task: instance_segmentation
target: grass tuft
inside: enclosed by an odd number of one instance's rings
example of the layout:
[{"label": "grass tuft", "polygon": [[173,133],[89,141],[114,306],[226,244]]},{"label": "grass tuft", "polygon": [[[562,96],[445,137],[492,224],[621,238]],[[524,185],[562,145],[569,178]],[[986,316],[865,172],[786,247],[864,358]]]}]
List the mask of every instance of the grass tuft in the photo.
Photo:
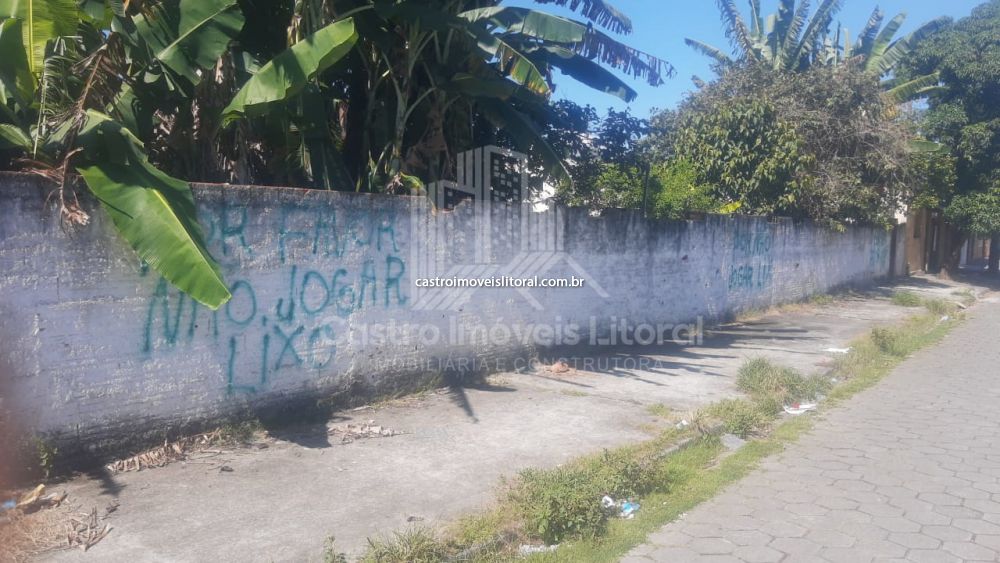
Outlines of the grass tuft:
[{"label": "grass tuft", "polygon": [[375,539],[369,538],[369,549],[361,559],[361,563],[437,563],[445,559],[447,554],[444,544],[440,542],[432,531],[423,527],[414,527],[401,532],[395,532],[392,536]]},{"label": "grass tuft", "polygon": [[646,407],[647,412],[652,415],[661,418],[669,420],[673,418],[673,412],[670,408],[663,404],[652,404]]},{"label": "grass tuft", "polygon": [[760,434],[776,415],[754,401],[745,399],[726,399],[712,405],[705,410],[706,414],[710,417],[721,421],[726,432],[744,438],[748,438]]},{"label": "grass tuft", "polygon": [[918,307],[922,305],[922,299],[914,293],[909,291],[895,291],[892,295],[891,300],[893,304],[905,307]]},{"label": "grass tuft", "polygon": [[814,400],[829,387],[828,379],[819,377],[807,377],[802,375],[794,369],[776,365],[764,358],[756,358],[746,361],[738,372],[737,387],[758,401],[772,398],[782,402],[790,402]]}]

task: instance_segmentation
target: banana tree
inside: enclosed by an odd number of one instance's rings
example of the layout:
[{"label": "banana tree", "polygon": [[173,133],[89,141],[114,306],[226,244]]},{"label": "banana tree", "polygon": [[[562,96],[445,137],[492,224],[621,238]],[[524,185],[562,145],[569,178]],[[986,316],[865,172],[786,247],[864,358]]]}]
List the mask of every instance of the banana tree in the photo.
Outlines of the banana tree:
[{"label": "banana tree", "polygon": [[[615,69],[659,85],[673,70],[669,63],[626,46],[594,25],[625,33],[631,30],[631,21],[605,2],[556,1],[578,10],[591,21],[583,22],[533,9],[503,6],[500,1],[482,2],[447,0],[432,2],[405,0],[389,5],[355,2],[353,12],[361,36],[356,51],[367,79],[345,103],[349,113],[356,107],[363,110],[362,127],[346,131],[345,146],[359,145],[391,187],[398,186],[406,173],[418,172],[431,179],[438,179],[450,158],[461,149],[470,127],[483,126],[505,131],[520,149],[540,155],[549,173],[565,174],[558,154],[545,142],[537,119],[551,114],[547,109],[555,69],[591,87],[631,100],[636,92],[608,69]],[[352,143],[351,137],[360,134],[362,142]],[[436,169],[426,162],[442,163]]]},{"label": "banana tree", "polygon": [[[891,76],[897,64],[917,43],[935,32],[948,22],[948,18],[938,18],[926,23],[903,38],[893,39],[906,18],[905,14],[898,14],[883,27],[884,13],[876,8],[862,29],[856,42],[852,43],[848,29],[840,25],[831,33],[830,25],[842,5],[842,0],[823,0],[813,15],[809,15],[810,1],[781,0],[778,12],[765,18],[760,15],[760,0],[750,0],[750,16],[748,25],[732,0],[717,0],[724,24],[737,56],[733,58],[720,49],[693,39],[685,39],[686,43],[697,51],[711,58],[723,71],[741,63],[766,65],[775,70],[798,71],[817,65],[859,64],[864,71],[880,78]],[[931,92],[938,82],[937,75],[932,74],[901,82],[888,77],[883,83],[883,89],[890,100],[900,103],[924,96]]]}]

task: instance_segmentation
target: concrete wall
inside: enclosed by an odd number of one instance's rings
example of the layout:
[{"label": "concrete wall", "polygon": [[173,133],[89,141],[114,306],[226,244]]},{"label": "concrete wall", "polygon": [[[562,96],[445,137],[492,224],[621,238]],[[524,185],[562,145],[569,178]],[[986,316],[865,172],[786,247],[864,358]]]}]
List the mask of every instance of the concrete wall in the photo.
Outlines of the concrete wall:
[{"label": "concrete wall", "polygon": [[[696,222],[650,222],[629,211],[593,218],[584,211],[557,209],[540,214],[505,206],[483,216],[471,206],[434,214],[423,199],[267,188],[196,186],[195,193],[211,250],[221,263],[233,295],[232,302],[213,312],[179,293],[142,264],[114,233],[109,219],[91,199],[83,198],[92,223],[73,232],[64,231],[39,179],[0,173],[0,391],[2,406],[23,433],[47,434],[53,441],[104,450],[136,438],[255,409],[297,408],[325,397],[347,398],[410,388],[442,375],[516,367],[515,360],[529,356],[540,343],[565,344],[543,328],[577,326],[579,341],[609,333],[612,320],[659,324],[723,318],[742,310],[792,301],[844,284],[863,284],[890,272],[889,233],[878,229],[854,228],[840,234],[804,224],[749,217],[712,217]],[[586,287],[520,290],[490,288],[430,293],[413,286],[416,277],[439,274],[585,276]]]}]

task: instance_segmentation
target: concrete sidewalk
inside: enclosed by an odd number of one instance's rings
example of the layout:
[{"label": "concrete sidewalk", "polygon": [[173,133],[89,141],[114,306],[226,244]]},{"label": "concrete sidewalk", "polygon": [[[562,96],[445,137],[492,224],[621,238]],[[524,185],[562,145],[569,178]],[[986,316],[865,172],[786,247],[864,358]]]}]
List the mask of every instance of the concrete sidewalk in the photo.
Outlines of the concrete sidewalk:
[{"label": "concrete sidewalk", "polygon": [[679,561],[747,562],[794,561],[858,562],[879,561],[947,562],[1000,560],[1000,384],[1000,348],[996,345],[1000,326],[1000,299],[973,308],[969,321],[956,329],[939,346],[917,353],[876,386],[828,413],[806,437],[765,462],[759,470],[649,538],[649,543],[632,551],[622,562]]},{"label": "concrete sidewalk", "polygon": [[[735,395],[734,380],[739,366],[748,358],[762,356],[809,373],[823,370],[831,356],[823,350],[840,347],[876,324],[894,322],[914,312],[889,303],[887,288],[879,295],[848,298],[827,306],[811,306],[709,331],[703,347],[627,349],[588,358],[568,358],[581,369],[559,374],[548,372],[497,375],[486,386],[449,390],[349,413],[323,426],[271,431],[271,438],[262,444],[142,472],[74,478],[66,487],[73,502],[86,509],[121,503],[108,520],[115,530],[88,552],[57,552],[47,557],[53,561],[321,561],[324,539],[335,535],[339,549],[355,556],[364,550],[367,537],[389,533],[416,521],[434,526],[489,505],[499,479],[529,467],[551,467],[581,455],[649,438],[668,424],[647,411],[647,407],[658,403],[683,412]],[[328,429],[369,419],[403,434],[391,437],[359,440],[343,445]],[[962,285],[915,277],[905,283],[916,291],[945,298]]]}]

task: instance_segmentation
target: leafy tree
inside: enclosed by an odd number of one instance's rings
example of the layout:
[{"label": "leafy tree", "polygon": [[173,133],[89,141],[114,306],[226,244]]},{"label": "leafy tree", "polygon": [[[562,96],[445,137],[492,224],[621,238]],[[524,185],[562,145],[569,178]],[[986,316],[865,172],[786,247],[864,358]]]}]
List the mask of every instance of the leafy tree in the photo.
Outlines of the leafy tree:
[{"label": "leafy tree", "polygon": [[[997,211],[996,189],[1000,189],[1000,68],[1000,45],[995,38],[1000,37],[1000,0],[993,0],[976,7],[970,16],[950,24],[942,31],[920,43],[899,67],[902,78],[934,72],[939,74],[942,85],[931,94],[921,125],[922,132],[930,139],[946,146],[954,163],[954,180],[950,190],[940,194],[937,203],[946,210],[946,217],[960,230],[968,234],[993,237],[991,266],[994,270],[1000,258],[1000,230],[995,222]],[[957,263],[959,240],[951,255],[952,267]]]}]

